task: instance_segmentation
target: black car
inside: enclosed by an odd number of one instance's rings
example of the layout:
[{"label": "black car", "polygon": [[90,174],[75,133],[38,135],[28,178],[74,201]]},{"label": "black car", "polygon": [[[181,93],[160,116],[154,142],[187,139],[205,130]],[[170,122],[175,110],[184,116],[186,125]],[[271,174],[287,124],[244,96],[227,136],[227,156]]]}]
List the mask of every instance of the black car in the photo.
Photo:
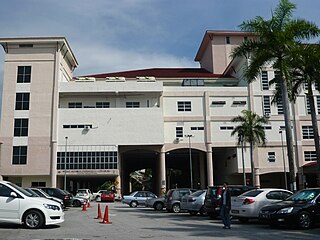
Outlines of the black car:
[{"label": "black car", "polygon": [[73,198],[72,194],[64,192],[64,191],[58,188],[46,187],[42,187],[39,189],[41,189],[49,195],[55,197],[56,197],[63,200],[64,206],[68,206],[66,207],[72,206],[72,198]]},{"label": "black car", "polygon": [[306,229],[310,228],[314,224],[320,222],[320,188],[313,188],[311,189],[307,189],[301,190],[291,196],[285,200],[268,206],[263,207],[260,211],[259,216],[259,220],[274,226],[281,225],[296,226],[301,229]]},{"label": "black car", "polygon": [[[222,188],[224,186],[209,186],[206,193],[204,205],[205,205],[205,210],[210,218],[214,219],[219,215],[220,211],[221,200]],[[240,195],[245,192],[255,189],[255,188],[251,186],[235,185],[229,185],[228,188],[229,188],[231,193],[231,197],[235,197]]]},{"label": "black car", "polygon": [[174,189],[170,189],[165,196],[164,204],[165,202],[167,212],[173,212],[177,213],[181,211],[180,203],[183,196],[188,195],[189,195],[192,193],[197,191],[196,189],[184,188],[178,188]]}]

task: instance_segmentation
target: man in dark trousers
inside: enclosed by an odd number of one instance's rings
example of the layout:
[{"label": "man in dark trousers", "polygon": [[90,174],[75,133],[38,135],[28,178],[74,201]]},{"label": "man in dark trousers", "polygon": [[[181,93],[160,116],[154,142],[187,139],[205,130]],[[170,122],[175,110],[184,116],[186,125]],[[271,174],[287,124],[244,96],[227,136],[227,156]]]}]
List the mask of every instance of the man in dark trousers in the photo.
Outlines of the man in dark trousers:
[{"label": "man in dark trousers", "polygon": [[228,183],[226,181],[223,185],[223,188],[221,200],[221,205],[220,214],[222,221],[224,225],[223,229],[230,229],[231,220],[230,219],[231,201],[231,195],[230,191],[228,187]]}]

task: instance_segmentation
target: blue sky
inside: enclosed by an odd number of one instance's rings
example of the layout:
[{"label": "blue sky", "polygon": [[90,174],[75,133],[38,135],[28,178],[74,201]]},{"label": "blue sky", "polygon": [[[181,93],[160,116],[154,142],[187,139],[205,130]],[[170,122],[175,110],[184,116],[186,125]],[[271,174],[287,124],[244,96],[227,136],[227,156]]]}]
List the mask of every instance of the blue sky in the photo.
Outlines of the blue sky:
[{"label": "blue sky", "polygon": [[[51,36],[66,36],[79,63],[74,75],[81,75],[156,67],[196,67],[200,66],[194,62],[194,58],[206,30],[239,30],[237,26],[244,21],[259,15],[269,19],[271,15],[271,11],[277,4],[279,0],[66,0],[62,1],[52,0],[1,0],[0,17],[0,37]],[[292,0],[297,6],[294,16],[306,19],[314,22],[320,27],[320,19],[319,14],[320,0]],[[3,51],[0,50],[0,88],[2,87],[3,69]]]}]

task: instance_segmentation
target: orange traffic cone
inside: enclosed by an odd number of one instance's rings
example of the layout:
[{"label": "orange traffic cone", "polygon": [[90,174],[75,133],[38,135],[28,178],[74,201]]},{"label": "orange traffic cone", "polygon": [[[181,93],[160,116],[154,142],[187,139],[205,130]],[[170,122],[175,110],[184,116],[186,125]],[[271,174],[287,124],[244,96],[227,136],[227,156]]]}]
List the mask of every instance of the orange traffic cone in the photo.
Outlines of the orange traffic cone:
[{"label": "orange traffic cone", "polygon": [[102,219],[102,215],[100,206],[100,202],[98,205],[98,216],[95,218],[93,219]]},{"label": "orange traffic cone", "polygon": [[87,207],[90,208],[91,206],[89,198],[88,200]]},{"label": "orange traffic cone", "polygon": [[113,223],[109,221],[108,212],[108,205],[106,205],[104,216],[104,218],[102,222],[99,223],[106,224],[111,224]]},{"label": "orange traffic cone", "polygon": [[85,203],[83,205],[82,211],[87,211],[87,207]]}]

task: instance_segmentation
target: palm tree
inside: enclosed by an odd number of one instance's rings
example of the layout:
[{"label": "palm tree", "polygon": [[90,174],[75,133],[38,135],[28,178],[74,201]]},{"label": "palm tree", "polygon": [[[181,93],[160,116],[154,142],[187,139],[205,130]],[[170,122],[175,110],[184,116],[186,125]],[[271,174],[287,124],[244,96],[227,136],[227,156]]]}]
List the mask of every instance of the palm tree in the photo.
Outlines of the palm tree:
[{"label": "palm tree", "polygon": [[301,39],[309,39],[319,35],[319,28],[314,24],[305,20],[292,18],[293,11],[296,6],[287,0],[280,0],[279,4],[274,11],[270,20],[266,20],[262,17],[258,16],[253,19],[242,23],[240,27],[242,31],[247,31],[252,33],[252,38],[245,41],[236,48],[231,56],[236,57],[250,57],[250,62],[243,73],[249,83],[255,80],[260,73],[261,69],[267,64],[272,64],[273,68],[277,70],[279,74],[279,86],[281,90],[281,94],[284,113],[284,117],[286,132],[287,148],[290,176],[290,190],[296,190],[295,173],[293,151],[293,140],[291,128],[290,114],[288,93],[289,67],[289,60],[292,49],[294,49]]},{"label": "palm tree", "polygon": [[309,44],[307,45],[299,45],[296,50],[292,52],[291,66],[292,82],[292,101],[295,101],[298,94],[303,90],[303,86],[306,84],[307,88],[305,93],[309,101],[311,118],[314,135],[314,141],[316,153],[317,163],[317,170],[318,184],[320,187],[320,144],[318,127],[317,116],[313,91],[312,86],[314,83],[317,88],[318,92],[320,89],[320,45]]},{"label": "palm tree", "polygon": [[249,110],[243,110],[241,115],[235,117],[230,121],[240,123],[240,125],[236,126],[234,130],[231,133],[231,137],[237,134],[238,140],[238,147],[242,142],[249,143],[250,147],[250,159],[251,165],[252,185],[255,186],[256,184],[255,179],[254,166],[253,151],[255,145],[260,144],[265,145],[266,141],[265,133],[264,129],[264,125],[268,123],[268,120],[264,116],[262,117],[253,112]]}]

